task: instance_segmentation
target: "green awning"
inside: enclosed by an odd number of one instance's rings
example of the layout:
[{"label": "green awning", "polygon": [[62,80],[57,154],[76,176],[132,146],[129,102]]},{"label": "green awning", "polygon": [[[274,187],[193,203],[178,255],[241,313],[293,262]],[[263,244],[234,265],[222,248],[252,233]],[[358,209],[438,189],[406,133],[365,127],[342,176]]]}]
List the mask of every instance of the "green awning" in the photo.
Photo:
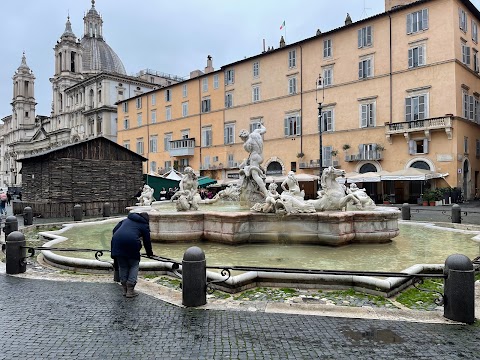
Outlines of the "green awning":
[{"label": "green awning", "polygon": [[218,182],[214,179],[212,179],[208,177],[204,176],[205,177],[199,177],[198,179],[198,183],[199,187],[203,187],[204,188],[209,185]]}]

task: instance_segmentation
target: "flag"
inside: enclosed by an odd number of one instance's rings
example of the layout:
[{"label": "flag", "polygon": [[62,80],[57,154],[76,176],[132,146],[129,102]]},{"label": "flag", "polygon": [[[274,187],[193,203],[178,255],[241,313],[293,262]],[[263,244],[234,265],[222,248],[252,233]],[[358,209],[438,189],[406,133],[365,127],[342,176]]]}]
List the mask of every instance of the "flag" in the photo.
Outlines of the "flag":
[{"label": "flag", "polygon": [[285,22],[284,20],[280,27],[280,31],[281,30],[285,27]]}]

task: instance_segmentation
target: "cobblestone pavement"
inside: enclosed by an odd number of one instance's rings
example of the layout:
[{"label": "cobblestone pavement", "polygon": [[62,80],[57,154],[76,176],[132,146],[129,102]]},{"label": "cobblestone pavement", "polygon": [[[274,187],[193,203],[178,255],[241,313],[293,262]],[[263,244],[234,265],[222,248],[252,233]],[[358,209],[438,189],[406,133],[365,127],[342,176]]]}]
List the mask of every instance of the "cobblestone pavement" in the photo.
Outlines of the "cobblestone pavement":
[{"label": "cobblestone pavement", "polygon": [[0,339],[0,359],[230,359],[473,359],[478,358],[480,338],[480,327],[476,326],[342,318],[230,310],[226,311],[184,308],[172,305],[145,294],[133,299],[123,298],[119,285],[112,283],[72,282],[27,279],[0,274],[0,323],[4,332]]}]

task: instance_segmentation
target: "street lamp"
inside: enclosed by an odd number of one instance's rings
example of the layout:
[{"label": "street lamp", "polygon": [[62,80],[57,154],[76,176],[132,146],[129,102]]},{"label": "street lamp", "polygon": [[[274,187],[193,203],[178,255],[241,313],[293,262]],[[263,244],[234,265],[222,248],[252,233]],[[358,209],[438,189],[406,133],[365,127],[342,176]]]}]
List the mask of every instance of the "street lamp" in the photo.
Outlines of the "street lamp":
[{"label": "street lamp", "polygon": [[[319,137],[319,173],[320,177],[321,177],[323,170],[323,158],[322,154],[323,150],[322,137],[323,128],[322,109],[322,105],[324,101],[324,87],[322,81],[322,77],[320,73],[316,82],[316,101],[318,105],[318,115]],[[321,87],[322,91],[322,98],[320,101],[318,98],[318,91]]]}]

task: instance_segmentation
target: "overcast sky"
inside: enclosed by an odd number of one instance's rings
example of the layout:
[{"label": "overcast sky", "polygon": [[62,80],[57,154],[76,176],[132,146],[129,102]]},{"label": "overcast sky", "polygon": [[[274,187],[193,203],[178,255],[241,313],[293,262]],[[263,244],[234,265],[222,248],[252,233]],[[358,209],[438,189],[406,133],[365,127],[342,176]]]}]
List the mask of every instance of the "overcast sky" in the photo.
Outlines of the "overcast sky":
[{"label": "overcast sky", "polygon": [[[258,54],[262,51],[264,38],[267,46],[278,48],[280,36],[285,34],[285,29],[279,30],[285,20],[287,44],[295,42],[315,35],[317,28],[324,32],[343,25],[347,12],[354,22],[384,11],[384,0],[220,0],[177,0],[173,1],[159,0],[96,0],[95,7],[104,20],[103,27],[104,38],[121,59],[128,74],[132,75],[147,68],[183,77],[188,76],[191,70],[205,68],[207,55],[212,55],[215,69],[232,62]],[[68,14],[77,39],[83,37],[83,16],[91,7],[91,0],[32,0],[12,1],[1,0],[0,6],[0,119],[11,114],[12,88],[12,76],[21,63],[22,53],[26,53],[27,63],[35,74],[36,115],[50,115],[52,92],[49,80],[54,71],[54,46],[64,31]],[[475,0],[475,5],[479,6],[480,0]]]}]

